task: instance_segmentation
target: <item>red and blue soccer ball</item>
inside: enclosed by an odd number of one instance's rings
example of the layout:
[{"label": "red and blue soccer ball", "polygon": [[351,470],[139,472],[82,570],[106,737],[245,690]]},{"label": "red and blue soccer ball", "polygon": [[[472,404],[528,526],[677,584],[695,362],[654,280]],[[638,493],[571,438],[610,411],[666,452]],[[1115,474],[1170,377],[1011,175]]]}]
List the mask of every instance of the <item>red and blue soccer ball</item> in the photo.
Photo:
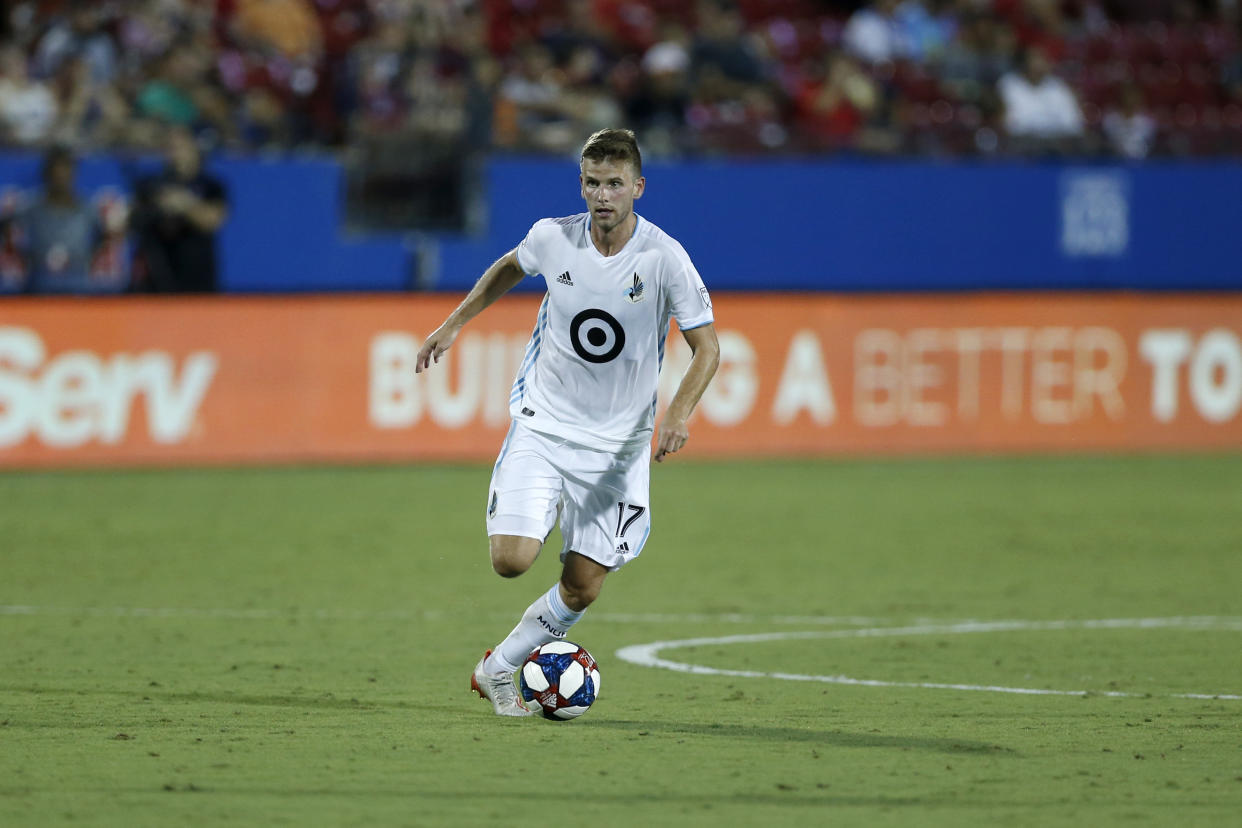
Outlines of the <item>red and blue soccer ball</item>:
[{"label": "red and blue soccer ball", "polygon": [[522,698],[529,704],[534,703],[545,718],[557,721],[574,719],[586,712],[598,697],[600,686],[600,672],[594,659],[586,649],[567,641],[553,641],[533,650],[519,671],[519,681]]}]

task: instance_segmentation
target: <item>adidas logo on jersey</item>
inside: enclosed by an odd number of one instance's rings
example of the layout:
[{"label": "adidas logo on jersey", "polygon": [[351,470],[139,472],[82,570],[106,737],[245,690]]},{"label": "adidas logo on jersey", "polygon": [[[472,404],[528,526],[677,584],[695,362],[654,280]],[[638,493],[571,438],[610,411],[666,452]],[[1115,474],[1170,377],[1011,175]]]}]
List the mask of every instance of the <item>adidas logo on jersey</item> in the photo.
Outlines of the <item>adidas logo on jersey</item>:
[{"label": "adidas logo on jersey", "polygon": [[567,271],[557,276],[556,281],[560,284],[569,286],[573,286],[573,282],[569,272]]},{"label": "adidas logo on jersey", "polygon": [[619,554],[628,554],[630,550],[628,542],[624,541],[616,547],[616,552]]},{"label": "adidas logo on jersey", "polygon": [[631,284],[625,291],[628,301],[635,304],[642,301],[645,296],[645,285],[635,271],[633,276],[633,280]]}]

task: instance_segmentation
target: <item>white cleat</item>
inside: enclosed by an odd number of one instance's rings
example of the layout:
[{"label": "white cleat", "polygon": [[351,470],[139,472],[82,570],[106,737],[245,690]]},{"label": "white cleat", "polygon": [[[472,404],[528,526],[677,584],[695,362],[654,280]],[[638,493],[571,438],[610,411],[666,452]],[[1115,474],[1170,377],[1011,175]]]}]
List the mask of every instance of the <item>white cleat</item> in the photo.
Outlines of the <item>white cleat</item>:
[{"label": "white cleat", "polygon": [[521,717],[533,715],[532,711],[525,707],[520,699],[511,674],[489,675],[484,672],[484,664],[492,650],[488,650],[475,668],[471,678],[471,689],[485,699],[491,701],[495,713],[500,716]]}]

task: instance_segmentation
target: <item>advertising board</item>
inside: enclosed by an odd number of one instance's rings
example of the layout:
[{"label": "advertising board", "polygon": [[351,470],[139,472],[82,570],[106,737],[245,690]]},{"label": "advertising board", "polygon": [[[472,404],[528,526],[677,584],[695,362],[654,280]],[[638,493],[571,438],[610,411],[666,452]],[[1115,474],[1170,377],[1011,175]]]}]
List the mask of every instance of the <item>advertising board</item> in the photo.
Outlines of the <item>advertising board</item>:
[{"label": "advertising board", "polygon": [[[722,353],[721,368],[694,416],[687,454],[695,457],[978,452],[1061,452],[1242,448],[1242,296],[1036,294],[861,296],[723,293],[713,296]],[[421,295],[293,298],[225,297],[186,299],[21,299],[0,303],[0,468],[311,462],[386,462],[492,459],[509,423],[509,390],[536,315],[537,297],[508,296],[469,325],[445,359],[426,374],[413,373],[419,341],[454,307],[457,298]],[[660,387],[661,399],[669,399],[690,355],[675,327],[671,332]]]}]

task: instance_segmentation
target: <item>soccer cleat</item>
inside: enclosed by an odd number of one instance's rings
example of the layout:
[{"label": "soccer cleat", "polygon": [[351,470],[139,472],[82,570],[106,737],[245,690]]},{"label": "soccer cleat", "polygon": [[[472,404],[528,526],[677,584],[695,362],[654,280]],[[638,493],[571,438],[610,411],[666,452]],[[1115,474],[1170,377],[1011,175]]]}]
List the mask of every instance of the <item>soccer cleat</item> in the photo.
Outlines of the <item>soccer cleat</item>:
[{"label": "soccer cleat", "polygon": [[503,716],[520,717],[532,715],[532,711],[525,707],[520,700],[511,674],[492,676],[484,672],[485,661],[492,652],[489,648],[476,667],[471,678],[471,688],[482,698],[492,702],[495,714]]}]

